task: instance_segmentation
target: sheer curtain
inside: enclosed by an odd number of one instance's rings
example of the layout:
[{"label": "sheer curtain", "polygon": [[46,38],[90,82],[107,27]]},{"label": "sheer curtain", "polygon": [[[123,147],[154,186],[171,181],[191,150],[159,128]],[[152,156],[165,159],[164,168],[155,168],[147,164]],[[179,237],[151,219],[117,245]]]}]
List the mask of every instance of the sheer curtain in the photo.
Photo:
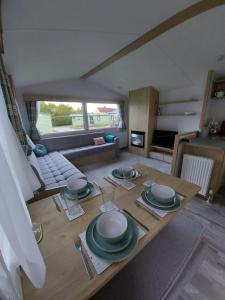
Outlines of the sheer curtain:
[{"label": "sheer curtain", "polygon": [[125,118],[125,103],[121,101],[118,105],[119,110],[119,114],[120,118],[118,126],[119,129],[126,129]]},{"label": "sheer curtain", "polygon": [[[16,300],[20,298],[17,284],[15,280],[16,269],[21,266],[35,287],[39,288],[43,286],[45,279],[45,273],[46,271],[44,262],[32,231],[32,225],[26,205],[25,201],[33,197],[33,191],[38,189],[40,185],[28,162],[20,144],[9,120],[7,113],[3,95],[1,88],[0,89],[0,177],[0,252],[9,273],[3,271],[3,264],[0,260],[0,276],[6,275],[11,278],[7,278],[13,285],[11,292],[14,290],[18,293]],[[0,285],[1,293],[7,293],[7,288]]]}]

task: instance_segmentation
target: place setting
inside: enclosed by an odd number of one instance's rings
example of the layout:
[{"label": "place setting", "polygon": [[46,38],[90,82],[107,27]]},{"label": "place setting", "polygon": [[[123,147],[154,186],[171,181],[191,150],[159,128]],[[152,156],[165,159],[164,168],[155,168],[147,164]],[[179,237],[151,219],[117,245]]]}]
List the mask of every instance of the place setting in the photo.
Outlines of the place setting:
[{"label": "place setting", "polygon": [[103,272],[113,263],[122,261],[129,257],[133,253],[137,246],[138,240],[144,236],[145,232],[135,221],[131,216],[124,211],[116,209],[110,211],[106,211],[96,216],[88,225],[86,231],[82,232],[79,236],[86,251],[95,269],[97,274],[101,274]]},{"label": "place setting", "polygon": [[57,210],[59,210],[58,200],[61,204],[61,207],[64,209],[67,216],[70,221],[75,219],[84,214],[85,213],[83,209],[80,204],[81,203],[101,194],[101,190],[100,188],[95,182],[91,183],[84,179],[70,179],[72,180],[68,180],[68,183],[66,187],[62,188],[61,192],[53,197],[53,200],[55,203]]},{"label": "place setting", "polygon": [[111,183],[117,185],[121,186],[127,190],[129,190],[137,186],[132,181],[141,176],[141,175],[138,171],[131,167],[127,166],[122,166],[118,168],[112,170],[111,174],[108,175],[105,179]]},{"label": "place setting", "polygon": [[181,205],[181,203],[184,197],[175,192],[171,187],[164,185],[160,184],[152,183],[152,185],[147,185],[146,188],[142,191],[140,196],[136,201],[137,206],[141,207],[145,209],[155,216],[158,219],[165,217],[168,213],[173,212],[179,209]]}]

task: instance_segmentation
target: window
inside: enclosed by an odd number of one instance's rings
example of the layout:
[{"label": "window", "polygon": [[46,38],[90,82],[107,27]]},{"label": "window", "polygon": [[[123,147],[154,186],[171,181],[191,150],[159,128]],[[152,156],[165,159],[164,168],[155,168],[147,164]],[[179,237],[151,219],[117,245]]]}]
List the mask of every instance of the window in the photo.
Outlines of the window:
[{"label": "window", "polygon": [[119,118],[118,105],[116,104],[91,103],[87,103],[88,124],[88,128],[90,129],[107,128],[112,128],[117,127],[119,122]]},{"label": "window", "polygon": [[[59,133],[79,131],[84,130],[91,130],[103,128],[113,128],[118,127],[119,121],[119,115],[118,104],[98,103],[75,102],[43,101],[38,101],[38,117],[36,125],[41,135],[50,134],[55,134]],[[85,118],[85,111],[87,111],[87,118]]]},{"label": "window", "polygon": [[83,106],[83,104],[78,102],[57,102],[39,101],[39,110],[37,123],[37,127],[41,134],[61,133],[64,132],[84,130]]}]

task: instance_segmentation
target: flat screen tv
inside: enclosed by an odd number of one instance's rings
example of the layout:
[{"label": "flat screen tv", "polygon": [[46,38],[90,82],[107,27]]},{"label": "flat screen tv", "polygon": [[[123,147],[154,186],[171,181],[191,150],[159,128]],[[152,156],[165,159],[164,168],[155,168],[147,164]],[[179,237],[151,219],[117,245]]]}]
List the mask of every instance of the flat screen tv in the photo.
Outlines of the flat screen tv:
[{"label": "flat screen tv", "polygon": [[179,133],[176,131],[157,130],[154,130],[153,140],[153,144],[162,147],[169,148],[173,148],[174,146],[175,135]]}]

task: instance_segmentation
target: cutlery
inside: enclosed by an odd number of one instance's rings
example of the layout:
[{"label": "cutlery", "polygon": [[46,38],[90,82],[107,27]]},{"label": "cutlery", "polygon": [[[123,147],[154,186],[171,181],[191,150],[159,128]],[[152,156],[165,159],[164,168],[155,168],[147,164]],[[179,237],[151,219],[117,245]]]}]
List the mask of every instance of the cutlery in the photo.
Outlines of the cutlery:
[{"label": "cutlery", "polygon": [[152,211],[143,205],[141,204],[137,201],[135,201],[136,206],[140,208],[144,209],[150,213],[155,219],[160,220],[162,219],[156,214]]},{"label": "cutlery", "polygon": [[93,277],[93,274],[88,262],[88,261],[83,251],[82,246],[81,240],[79,236],[75,238],[74,237],[74,242],[76,250],[80,253],[85,269],[89,279],[90,281]]},{"label": "cutlery", "polygon": [[124,212],[127,214],[136,221],[136,223],[140,224],[145,230],[149,231],[149,228],[140,221],[135,217],[128,211],[125,209],[123,209],[119,211]]},{"label": "cutlery", "polygon": [[56,208],[58,212],[61,212],[61,209],[57,201],[54,196],[52,198]]},{"label": "cutlery", "polygon": [[93,183],[97,188],[98,188],[101,193],[102,193],[102,187],[98,185],[94,180]]},{"label": "cutlery", "polygon": [[115,183],[112,181],[112,180],[107,177],[104,177],[104,181],[105,180],[110,183],[116,187],[119,185]]}]

